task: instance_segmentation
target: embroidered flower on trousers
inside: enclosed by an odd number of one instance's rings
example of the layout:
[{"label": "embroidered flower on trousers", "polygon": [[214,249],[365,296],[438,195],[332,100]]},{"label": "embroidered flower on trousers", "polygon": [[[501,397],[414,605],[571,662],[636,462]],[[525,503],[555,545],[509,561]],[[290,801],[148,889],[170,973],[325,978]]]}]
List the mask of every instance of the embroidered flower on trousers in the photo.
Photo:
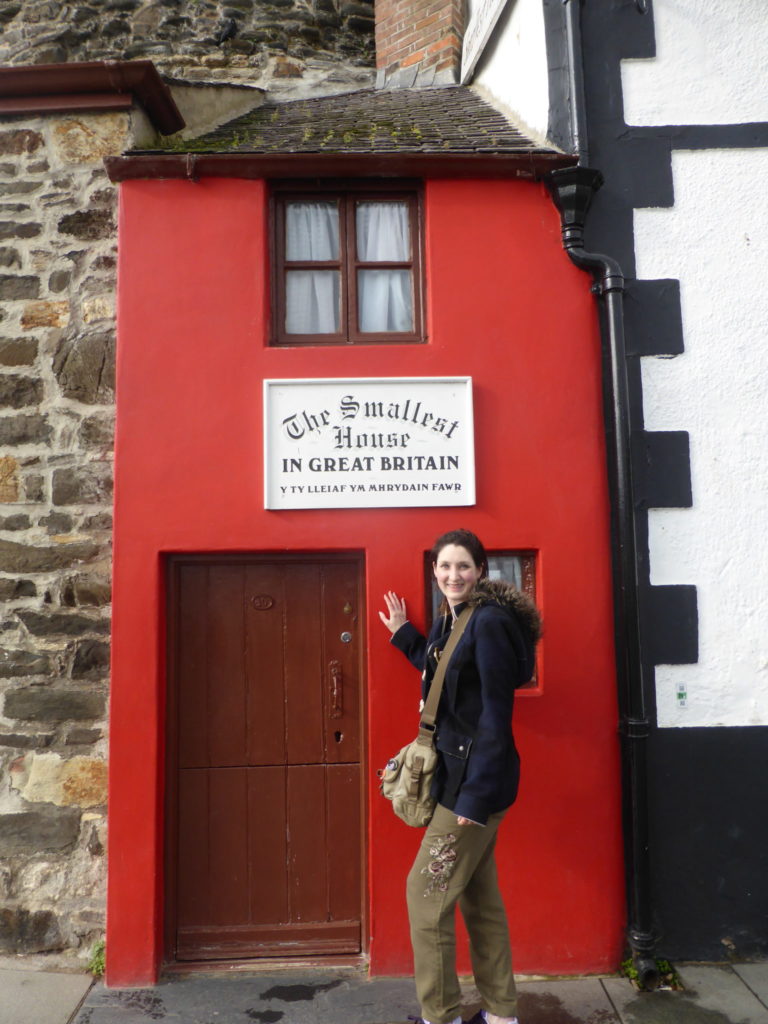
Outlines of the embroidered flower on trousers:
[{"label": "embroidered flower on trousers", "polygon": [[456,837],[453,833],[441,837],[437,837],[429,849],[430,856],[433,858],[420,872],[427,875],[429,880],[424,892],[425,898],[435,892],[447,892],[448,882],[453,872],[457,856],[455,848]]}]

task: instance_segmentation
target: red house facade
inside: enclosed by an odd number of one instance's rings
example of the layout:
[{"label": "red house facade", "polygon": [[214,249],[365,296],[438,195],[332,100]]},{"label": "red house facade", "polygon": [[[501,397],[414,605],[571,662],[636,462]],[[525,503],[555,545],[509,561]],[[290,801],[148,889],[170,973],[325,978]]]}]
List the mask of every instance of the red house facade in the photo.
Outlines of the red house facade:
[{"label": "red house facade", "polygon": [[[405,595],[413,621],[423,625],[431,605],[425,557],[435,536],[459,525],[475,530],[501,564],[522,566],[546,621],[535,684],[516,701],[515,732],[523,763],[521,793],[500,837],[499,862],[519,973],[576,973],[612,969],[623,947],[624,900],[610,546],[599,332],[587,276],[573,266],[561,245],[559,217],[541,180],[547,169],[569,161],[520,137],[496,137],[483,154],[440,144],[416,152],[403,142],[335,153],[256,149],[259,126],[247,121],[215,135],[217,151],[131,155],[110,162],[113,180],[120,180],[113,678],[111,696],[109,951],[110,985],[150,984],[163,965],[289,956],[367,958],[373,974],[405,974],[411,970],[403,885],[419,836],[398,821],[378,793],[376,770],[410,736],[417,719],[418,677],[389,644],[377,614],[388,588]],[[267,508],[264,483],[264,381],[339,380],[471,378],[476,493],[474,503],[344,507]],[[406,327],[360,331],[361,240],[350,270],[323,256],[312,270],[340,273],[342,321],[314,339],[285,312],[282,281],[308,267],[283,239],[285,182],[296,202],[387,202],[394,193],[412,200],[408,254],[378,258],[374,270],[410,275],[415,302]],[[467,90],[441,89],[421,102],[430,117]],[[425,121],[413,118],[423,148]],[[429,481],[429,465],[413,478]]]}]

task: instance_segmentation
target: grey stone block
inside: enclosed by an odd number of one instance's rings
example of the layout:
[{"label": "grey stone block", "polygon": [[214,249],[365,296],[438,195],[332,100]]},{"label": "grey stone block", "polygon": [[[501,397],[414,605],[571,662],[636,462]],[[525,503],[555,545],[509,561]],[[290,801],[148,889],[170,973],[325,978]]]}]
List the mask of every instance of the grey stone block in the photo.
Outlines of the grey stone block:
[{"label": "grey stone block", "polygon": [[111,599],[111,588],[109,580],[85,575],[76,577],[67,581],[62,592],[62,603],[70,607],[78,606],[101,607],[110,603]]},{"label": "grey stone block", "polygon": [[39,525],[44,526],[50,535],[70,533],[73,527],[73,521],[71,516],[63,513],[53,512],[39,520]]},{"label": "grey stone block", "polygon": [[62,850],[66,850],[74,846],[79,836],[80,822],[80,815],[77,810],[68,808],[57,808],[47,804],[46,809],[10,814],[0,815],[0,852],[5,856]]},{"label": "grey stone block", "polygon": [[25,238],[38,237],[42,231],[42,226],[38,223],[19,223],[12,220],[10,221],[0,221],[0,239]]},{"label": "grey stone block", "polygon": [[4,746],[19,749],[43,749],[50,746],[54,738],[54,733],[42,734],[0,733],[0,746]]},{"label": "grey stone block", "polygon": [[114,336],[110,334],[93,334],[80,337],[65,338],[61,343],[54,358],[53,369],[64,396],[89,404],[111,402],[114,396]]},{"label": "grey stone block", "polygon": [[66,721],[99,720],[103,718],[105,713],[105,699],[101,694],[67,689],[54,689],[40,686],[20,688],[8,691],[5,696],[4,707],[4,714],[6,718],[28,721],[47,721],[51,722]]},{"label": "grey stone block", "polygon": [[36,358],[38,350],[38,340],[30,338],[0,338],[0,365],[9,366],[29,366],[33,364]]},{"label": "grey stone block", "polygon": [[32,953],[49,952],[62,949],[64,944],[56,916],[51,910],[42,910],[30,911],[23,908],[0,907],[0,950],[13,953]]},{"label": "grey stone block", "polygon": [[11,268],[21,268],[21,258],[18,250],[8,247],[0,247],[0,266]]},{"label": "grey stone block", "polygon": [[79,541],[55,546],[37,547],[0,539],[0,570],[7,572],[45,572],[76,565],[93,557],[98,553],[98,546],[92,541]]},{"label": "grey stone block", "polygon": [[52,430],[45,417],[40,415],[23,415],[21,416],[8,416],[0,418],[0,445],[17,445],[41,443],[49,442]]},{"label": "grey stone block", "polygon": [[17,514],[6,517],[0,517],[0,529],[8,531],[22,530],[30,528],[31,523],[29,516],[22,514]]},{"label": "grey stone block", "polygon": [[108,675],[110,666],[110,648],[108,643],[95,640],[86,640],[78,644],[72,668],[72,679],[99,679]]},{"label": "grey stone block", "polygon": [[26,376],[15,375],[0,378],[0,407],[6,407],[15,409],[37,405],[42,401],[44,394],[43,384],[41,380]]},{"label": "grey stone block", "polygon": [[34,597],[37,593],[37,589],[34,583],[30,580],[0,579],[0,601],[9,601],[25,597]]},{"label": "grey stone block", "polygon": [[22,609],[16,613],[29,632],[36,636],[46,637],[50,635],[79,636],[89,633],[108,634],[110,627],[109,621],[102,619],[98,619],[75,613],[64,612],[48,614],[42,613],[29,609]]},{"label": "grey stone block", "polygon": [[38,278],[33,276],[7,275],[0,275],[0,300],[12,301],[38,298],[40,293],[40,283]]},{"label": "grey stone block", "polygon": [[73,236],[78,239],[87,241],[110,238],[114,235],[116,228],[112,212],[104,210],[91,210],[87,211],[79,211],[66,215],[59,220],[58,227],[59,233]]},{"label": "grey stone block", "polygon": [[17,129],[0,132],[0,155],[21,155],[27,153],[33,153],[43,145],[43,137],[39,132],[28,129]]},{"label": "grey stone block", "polygon": [[79,435],[81,443],[89,449],[111,449],[114,442],[114,422],[112,417],[96,415],[85,419],[80,428]]},{"label": "grey stone block", "polygon": [[66,745],[79,746],[91,746],[100,740],[103,734],[100,729],[91,729],[80,728],[74,729],[67,733],[65,740]]},{"label": "grey stone block", "polygon": [[4,649],[0,651],[0,678],[11,678],[50,674],[52,667],[52,663],[48,654],[21,650]]},{"label": "grey stone block", "polygon": [[113,483],[111,465],[105,462],[93,462],[81,466],[53,471],[52,504],[60,506],[84,504],[106,503],[111,500]]}]

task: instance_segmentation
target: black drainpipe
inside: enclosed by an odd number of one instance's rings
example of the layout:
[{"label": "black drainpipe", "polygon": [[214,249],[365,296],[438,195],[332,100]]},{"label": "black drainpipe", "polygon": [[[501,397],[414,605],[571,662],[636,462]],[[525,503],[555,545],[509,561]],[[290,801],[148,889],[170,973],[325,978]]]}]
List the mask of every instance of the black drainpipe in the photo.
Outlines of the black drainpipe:
[{"label": "black drainpipe", "polygon": [[[641,985],[654,989],[659,981],[652,924],[650,881],[647,758],[649,726],[644,697],[640,646],[638,568],[630,441],[630,423],[623,312],[624,278],[619,264],[610,257],[584,250],[584,223],[592,198],[604,181],[600,171],[578,166],[551,172],[544,180],[560,213],[564,248],[575,265],[594,274],[593,291],[599,300],[603,351],[603,386],[607,443],[607,458],[612,508],[614,603],[617,677],[623,762],[625,853],[627,864],[628,940]],[[575,120],[583,132],[583,121]]]}]

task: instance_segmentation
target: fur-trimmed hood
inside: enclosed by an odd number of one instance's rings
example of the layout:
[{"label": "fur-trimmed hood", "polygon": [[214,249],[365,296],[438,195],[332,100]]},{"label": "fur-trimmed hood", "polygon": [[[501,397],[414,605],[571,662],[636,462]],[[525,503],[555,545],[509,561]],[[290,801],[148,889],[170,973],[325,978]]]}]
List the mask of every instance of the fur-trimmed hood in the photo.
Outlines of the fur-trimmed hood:
[{"label": "fur-trimmed hood", "polygon": [[478,581],[466,602],[473,607],[494,603],[511,610],[515,615],[523,630],[527,632],[529,639],[534,649],[543,632],[541,615],[532,599],[512,584],[502,580],[492,580],[485,578]]}]

